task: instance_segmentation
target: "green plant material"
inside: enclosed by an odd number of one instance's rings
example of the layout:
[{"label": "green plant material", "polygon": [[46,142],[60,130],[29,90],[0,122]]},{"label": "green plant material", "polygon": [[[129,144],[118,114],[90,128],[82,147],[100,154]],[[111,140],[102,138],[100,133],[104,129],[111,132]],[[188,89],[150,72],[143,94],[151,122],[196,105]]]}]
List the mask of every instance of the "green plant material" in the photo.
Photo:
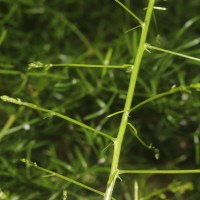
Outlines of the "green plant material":
[{"label": "green plant material", "polygon": [[[13,123],[16,119],[16,115],[15,114],[11,114],[8,119],[1,131],[2,132],[4,132],[8,130],[12,125]],[[1,134],[2,134],[3,133],[1,133]]]},{"label": "green plant material", "polygon": [[108,111],[111,106],[111,105],[113,102],[116,96],[115,92],[111,97],[107,103],[105,103],[98,99],[97,100],[98,105],[102,108],[101,109],[94,113],[88,115],[84,117],[84,120],[88,120],[93,119],[104,114]]},{"label": "green plant material", "polygon": [[200,62],[200,58],[198,58],[190,56],[180,53],[179,53],[172,51],[168,50],[153,46],[154,45],[146,44],[146,50],[151,49],[157,50],[163,52],[174,55],[185,58],[195,61]]},{"label": "green plant material", "polygon": [[2,44],[5,39],[7,35],[7,30],[3,30],[0,36],[0,46]]},{"label": "green plant material", "polygon": [[108,188],[112,182],[116,180],[119,174],[119,171],[115,171],[110,177],[107,184],[108,184]]},{"label": "green plant material", "polygon": [[84,157],[79,148],[76,146],[75,149],[77,156],[77,157],[79,160],[83,168],[88,168],[88,165],[85,159],[84,158]]},{"label": "green plant material", "polygon": [[31,103],[26,102],[22,102],[18,97],[17,99],[6,96],[1,96],[0,99],[6,102],[9,102],[15,104],[24,106],[37,110],[42,111],[48,113],[47,117],[51,117],[56,116],[60,118],[64,119],[68,121],[84,128],[97,133],[113,141],[114,141],[114,139],[113,137],[106,134],[91,127],[78,121],[67,116],[61,114],[54,111],[43,108]]},{"label": "green plant material", "polygon": [[182,170],[176,169],[178,170],[156,170],[158,169],[154,170],[149,170],[145,169],[147,170],[119,170],[119,174],[198,174],[200,173],[200,169],[194,169]]},{"label": "green plant material", "polygon": [[54,65],[50,64],[43,64],[42,62],[38,61],[31,63],[28,65],[28,68],[29,70],[33,68],[45,68],[43,69],[48,70]]},{"label": "green plant material", "polygon": [[[136,82],[139,69],[142,58],[145,48],[145,44],[147,36],[149,26],[153,9],[154,4],[154,0],[150,0],[148,6],[144,23],[142,23],[142,31],[139,45],[133,69],[132,69],[130,81],[125,103],[123,116],[122,116],[120,125],[116,141],[115,140],[114,148],[112,164],[110,173],[110,177],[112,177],[114,173],[118,170],[118,166],[121,149],[122,144],[124,136],[128,121],[129,112],[133,98]],[[112,196],[112,194],[115,184],[116,179],[112,179],[114,180],[107,187],[105,195],[104,200],[110,200]]]},{"label": "green plant material", "polygon": [[29,76],[37,77],[41,77],[41,76],[57,79],[66,79],[66,76],[65,76],[58,74],[49,73],[33,72],[27,72],[27,74],[25,74],[19,71],[13,70],[7,70],[3,69],[5,70],[0,70],[0,74],[11,75],[18,75],[16,76],[20,75],[22,77],[24,76],[26,78]]},{"label": "green plant material", "polygon": [[139,200],[139,187],[138,182],[136,179],[134,182],[134,200]]},{"label": "green plant material", "polygon": [[194,138],[195,150],[195,158],[196,164],[200,164],[200,140],[199,142],[200,138],[199,139],[200,135],[200,127],[199,125],[194,134]]},{"label": "green plant material", "polygon": [[126,31],[124,32],[127,33],[136,29],[140,27],[142,27],[142,25],[139,25]]},{"label": "green plant material", "polygon": [[186,192],[185,191],[189,190],[193,190],[194,188],[193,184],[191,182],[187,182],[187,183],[181,185],[181,184],[177,182],[178,183],[174,183],[174,185],[170,185],[170,187],[169,187],[173,193],[177,193],[178,192],[182,194]]},{"label": "green plant material", "polygon": [[159,10],[164,11],[168,9],[164,7],[154,6],[155,11],[156,10]]},{"label": "green plant material", "polygon": [[[113,53],[113,49],[111,48],[109,48],[105,57],[103,64],[105,65],[109,65],[110,63],[111,58]],[[105,68],[103,68],[102,71],[102,75],[101,76],[102,78],[105,77],[106,74],[108,70]]]},{"label": "green plant material", "polygon": [[16,132],[20,130],[23,130],[30,129],[30,125],[37,123],[39,121],[38,119],[34,119],[27,122],[21,125],[10,128],[10,127],[13,123],[15,119],[16,116],[11,115],[6,125],[7,126],[3,128],[0,132],[0,143],[1,141],[5,136]]},{"label": "green plant material", "polygon": [[137,20],[140,25],[144,24],[143,23],[143,21],[138,17],[129,9],[123,4],[119,1],[117,0],[115,0],[118,4],[128,12],[133,18]]},{"label": "green plant material", "polygon": [[[200,87],[200,83],[196,83],[192,84],[188,85],[190,86],[185,86],[173,87],[169,90],[165,92],[157,94],[141,102],[135,106],[130,109],[130,112],[132,112],[144,105],[155,100],[160,98],[166,96],[179,92],[184,92],[191,93],[191,89],[196,89],[194,90],[199,91]],[[120,111],[118,111],[107,116],[107,118],[109,118],[122,113],[125,111],[122,110]]]},{"label": "green plant material", "polygon": [[35,61],[37,62],[30,63],[28,66],[28,68],[29,70],[35,68],[45,68],[43,69],[48,70],[53,67],[74,67],[78,68],[76,67],[97,68],[118,68],[125,69],[133,66],[131,64],[117,65],[110,65],[106,64],[102,65],[88,64],[44,64],[39,61]]},{"label": "green plant material", "polygon": [[147,103],[152,102],[152,101],[160,98],[165,96],[173,94],[177,92],[185,92],[190,93],[191,91],[191,89],[196,89],[198,92],[199,84],[200,83],[195,83],[197,84],[192,84],[188,86],[182,86],[176,87],[172,87],[169,91],[158,94],[151,97],[143,101],[130,109],[130,112],[132,112],[142,106],[146,104]]},{"label": "green plant material", "polygon": [[191,28],[193,24],[199,21],[200,17],[198,16],[197,16],[193,17],[193,18],[188,20],[184,25],[178,32],[176,35],[176,39],[179,39],[187,30]]},{"label": "green plant material", "polygon": [[155,148],[152,144],[148,145],[138,136],[137,130],[132,124],[128,122],[128,124],[130,128],[130,130],[140,143],[146,148],[153,151],[155,155],[155,157],[158,161],[159,157],[159,149]]},{"label": "green plant material", "polygon": [[[25,109],[23,104],[19,108],[9,104],[0,103],[0,124],[3,128],[0,132],[1,145],[0,158],[0,198],[33,200],[42,198],[52,200],[63,199],[102,200],[104,194],[91,193],[67,180],[65,183],[54,175],[54,171],[58,174],[65,174],[75,181],[91,185],[99,191],[104,191],[107,186],[107,198],[114,190],[117,199],[138,200],[141,194],[148,199],[167,198],[168,190],[174,200],[184,198],[189,195],[191,199],[199,199],[199,180],[196,175],[200,169],[182,171],[178,169],[198,168],[200,158],[199,143],[199,94],[193,91],[200,91],[198,67],[192,66],[199,66],[199,47],[199,0],[183,1],[172,2],[157,1],[152,8],[152,15],[155,25],[148,31],[148,41],[144,41],[141,49],[138,45],[144,35],[140,36],[148,21],[142,18],[149,6],[142,11],[141,8],[146,6],[147,1],[137,1],[133,4],[129,1],[115,1],[124,9],[119,9],[113,1],[105,4],[99,1],[48,1],[20,0],[14,3],[10,0],[2,0],[0,22],[2,29],[0,33],[0,44],[1,48],[0,63],[0,85],[1,95],[18,96],[17,103],[25,103],[30,109]],[[41,175],[39,170],[24,169],[19,166],[19,161],[25,154],[27,160],[35,160],[46,169],[53,169],[52,173],[46,172],[42,179],[37,177]],[[112,111],[122,110],[108,116],[123,113],[122,119],[123,123],[127,120],[127,124],[134,136],[125,133],[125,138],[115,138],[120,124],[120,116],[110,119],[103,116]],[[143,149],[142,145],[151,150],[152,146],[145,143],[147,139],[156,141],[162,154],[162,159],[156,161],[141,153]],[[129,110],[123,109],[123,105],[126,98],[130,75],[133,79],[133,72],[138,84],[136,93],[134,82],[130,83],[132,89],[128,91]],[[174,50],[156,49],[155,53],[147,53],[141,58],[140,76],[137,77],[139,63],[138,58],[145,50],[150,51],[158,45]],[[112,160],[113,147],[116,170],[112,167],[113,173],[109,171]],[[178,177],[181,182],[168,185],[168,179],[175,179],[178,173]],[[141,138],[135,127],[147,134]],[[70,113],[75,116],[73,119],[59,113]],[[26,72],[27,68],[26,63],[30,63],[29,67],[36,70]],[[35,104],[23,102],[19,99],[28,99]],[[157,99],[161,100],[151,105],[143,106]],[[52,119],[55,114],[71,123],[56,118]],[[52,110],[45,109],[36,105],[44,105]],[[123,177],[123,182],[118,183],[119,175]],[[155,10],[164,10],[169,9],[164,14]],[[120,144],[119,140],[123,141],[123,149],[119,148]],[[142,106],[142,112],[133,112]],[[108,134],[98,137],[105,130]],[[134,106],[130,103],[134,95]],[[46,116],[47,120],[41,120],[41,116]],[[118,166],[118,157],[121,153],[119,167]],[[166,174],[166,179],[161,175],[153,175],[157,174]],[[36,116],[32,109],[39,111]],[[174,93],[181,92],[179,98]],[[130,172],[122,169],[135,169]],[[97,129],[100,134],[90,134],[89,132],[97,133]],[[141,142],[132,142],[136,138]],[[136,173],[133,178],[129,173]],[[134,125],[130,124],[129,120],[133,121]],[[125,30],[130,33],[124,35]],[[166,91],[161,94],[157,91]],[[177,16],[175,21],[173,13]],[[87,126],[83,120],[87,120]],[[167,185],[160,189],[161,185]],[[149,49],[148,43],[152,44]],[[165,169],[160,171],[156,168]],[[121,14],[125,10],[125,15]],[[65,134],[69,132],[74,134]]]},{"label": "green plant material", "polygon": [[54,17],[59,19],[60,20],[70,28],[77,36],[89,50],[92,50],[93,49],[91,44],[84,34],[68,19],[67,19],[61,14],[60,13],[55,11],[49,7],[46,7],[46,8],[49,12],[53,14]]},{"label": "green plant material", "polygon": [[64,190],[63,193],[63,200],[67,200],[67,190]]},{"label": "green plant material", "polygon": [[6,194],[7,193],[4,193],[0,188],[0,199],[2,200],[6,199],[5,200],[8,198]]},{"label": "green plant material", "polygon": [[141,198],[144,200],[149,200],[155,197],[158,197],[162,195],[166,196],[165,195],[164,193],[169,191],[175,194],[178,193],[179,193],[183,194],[189,190],[193,190],[194,188],[193,184],[190,182],[183,183],[176,181],[174,181],[166,187],[164,188],[159,189],[144,197]]},{"label": "green plant material", "polygon": [[96,193],[103,196],[104,194],[104,193],[97,190],[81,183],[72,179],[57,173],[47,169],[41,167],[36,164],[38,163],[33,162],[23,158],[23,159],[20,160],[27,165],[29,168],[29,166],[34,167],[39,170],[44,171],[42,172],[48,173],[48,176],[54,176],[62,179],[74,184],[86,189]]},{"label": "green plant material", "polygon": [[1,18],[0,25],[2,25],[10,20],[13,15],[14,15],[18,8],[17,4],[14,4],[9,11],[8,13],[7,11],[7,13],[4,17],[2,20]]},{"label": "green plant material", "polygon": [[190,88],[197,89],[195,90],[200,91],[200,83],[193,83],[195,84],[191,84],[190,87]]}]

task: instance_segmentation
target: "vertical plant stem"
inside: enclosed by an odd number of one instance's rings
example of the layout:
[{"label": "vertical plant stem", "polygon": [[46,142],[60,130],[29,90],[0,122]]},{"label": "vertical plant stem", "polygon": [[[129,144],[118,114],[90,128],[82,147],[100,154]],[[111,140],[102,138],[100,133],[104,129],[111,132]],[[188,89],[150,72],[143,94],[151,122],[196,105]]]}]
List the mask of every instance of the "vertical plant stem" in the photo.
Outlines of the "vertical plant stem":
[{"label": "vertical plant stem", "polygon": [[135,87],[139,69],[144,51],[146,47],[146,40],[150,22],[154,4],[155,0],[149,0],[149,2],[145,18],[145,20],[142,24],[142,31],[139,45],[135,61],[134,66],[132,69],[130,83],[129,81],[129,86],[128,90],[125,104],[124,108],[124,112],[122,116],[120,125],[117,137],[114,143],[114,149],[112,163],[111,169],[108,182],[107,181],[107,186],[106,191],[104,196],[104,200],[110,200],[112,197],[112,195],[116,180],[119,174],[118,165],[120,156],[121,148],[124,136],[128,121],[129,114],[134,94]]},{"label": "vertical plant stem", "polygon": [[134,200],[139,200],[138,189],[138,183],[136,179],[134,182]]}]

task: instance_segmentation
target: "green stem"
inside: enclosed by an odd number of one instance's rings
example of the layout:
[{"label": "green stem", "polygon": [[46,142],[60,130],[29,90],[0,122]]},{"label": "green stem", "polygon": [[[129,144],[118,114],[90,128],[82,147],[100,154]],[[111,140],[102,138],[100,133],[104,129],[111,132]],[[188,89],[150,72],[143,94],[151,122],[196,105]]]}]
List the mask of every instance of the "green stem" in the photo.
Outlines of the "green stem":
[{"label": "green stem", "polygon": [[89,130],[93,132],[97,133],[113,141],[114,143],[115,139],[113,137],[100,131],[93,128],[85,124],[67,116],[60,113],[56,112],[52,110],[46,109],[31,103],[21,101],[19,98],[15,99],[4,95],[5,96],[0,96],[0,99],[6,102],[8,102],[19,105],[24,106],[31,108],[35,110],[41,111],[47,113],[48,113],[47,117],[56,116],[72,123]]},{"label": "green stem", "polygon": [[126,10],[131,16],[137,20],[140,25],[143,23],[141,19],[138,17],[130,10],[124,5],[119,1],[117,0],[115,0],[118,4]]},{"label": "green stem", "polygon": [[70,63],[62,64],[45,64],[39,61],[35,61],[37,62],[30,63],[28,66],[28,68],[29,70],[33,68],[42,68],[46,70],[48,70],[53,67],[71,67],[78,68],[76,67],[83,68],[108,68],[115,69],[113,68],[120,69],[128,69],[133,67],[133,65],[129,64],[117,65],[101,64],[74,64]]},{"label": "green stem", "polygon": [[135,87],[139,69],[143,54],[145,49],[145,45],[150,22],[151,17],[155,0],[150,0],[148,6],[144,23],[142,23],[142,31],[139,45],[135,61],[134,66],[132,69],[131,77],[129,85],[128,91],[124,108],[124,113],[123,113],[120,125],[118,134],[116,140],[114,144],[114,149],[112,163],[109,179],[107,184],[107,188],[105,193],[104,200],[110,200],[112,197],[112,195],[116,180],[119,174],[118,169],[119,160],[120,156],[121,148],[124,136],[128,121],[129,113],[131,106],[134,94]]},{"label": "green stem", "polygon": [[154,45],[146,44],[147,48],[148,49],[152,49],[163,52],[174,55],[185,58],[199,62],[200,62],[200,58],[198,58],[190,56],[180,53],[179,53],[172,51],[168,50],[153,46]]},{"label": "green stem", "polygon": [[190,90],[190,86],[180,86],[180,87],[169,89],[171,90],[158,94],[153,96],[141,102],[135,106],[130,109],[130,112],[132,112],[142,106],[150,102],[152,102],[152,101],[168,95],[176,93],[176,92],[185,91],[185,92],[190,91],[189,88]]},{"label": "green stem", "polygon": [[10,130],[10,128],[16,119],[16,115],[15,114],[11,114],[8,119],[4,126],[0,132],[0,133],[3,132],[7,131],[9,128]]},{"label": "green stem", "polygon": [[[194,89],[198,91],[200,90],[200,83],[195,83],[193,84],[192,84],[188,86],[181,86],[173,88],[172,88],[169,90],[165,92],[157,94],[139,103],[130,109],[129,113],[133,112],[134,111],[144,105],[155,100],[165,96],[173,94],[177,92],[192,92],[189,90]],[[121,111],[118,111],[107,116],[107,118],[109,118],[122,113],[125,111],[123,110],[119,110]]]},{"label": "green stem", "polygon": [[35,72],[27,72],[26,74],[22,72],[14,70],[0,70],[0,74],[11,75],[21,75],[22,77],[25,76],[31,76],[38,77],[42,76],[51,78],[60,79],[67,79],[67,77],[63,75],[60,75],[51,73]]},{"label": "green stem", "polygon": [[107,65],[109,64],[105,65],[107,64],[102,65],[94,64],[74,64],[68,63],[70,64],[52,64],[52,67],[73,67],[78,68],[76,67],[85,68],[117,68],[122,69],[127,68],[132,66],[129,64],[125,65],[127,64],[123,65]]},{"label": "green stem", "polygon": [[91,191],[95,193],[103,196],[104,194],[105,193],[101,192],[100,191],[86,185],[81,183],[78,181],[76,181],[68,177],[62,175],[55,172],[41,167],[36,164],[38,163],[32,162],[30,161],[24,158],[20,160],[22,161],[20,162],[26,163],[27,166],[31,166],[36,168],[44,172],[50,174],[42,177],[54,176],[69,182],[73,184],[77,185],[81,187]]},{"label": "green stem", "polygon": [[200,173],[200,169],[190,169],[186,170],[119,170],[119,174],[189,174]]}]

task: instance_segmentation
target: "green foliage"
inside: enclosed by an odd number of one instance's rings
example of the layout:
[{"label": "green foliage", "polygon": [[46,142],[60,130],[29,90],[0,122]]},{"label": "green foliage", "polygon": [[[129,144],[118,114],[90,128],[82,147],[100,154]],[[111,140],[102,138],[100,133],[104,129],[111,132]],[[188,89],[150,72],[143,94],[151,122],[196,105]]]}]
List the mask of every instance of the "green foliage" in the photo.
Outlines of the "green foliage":
[{"label": "green foliage", "polygon": [[[119,169],[109,176],[114,144],[116,138],[127,92],[130,77],[137,51],[142,27],[141,23],[145,16],[147,1],[85,1],[70,0],[61,2],[40,0],[21,0],[17,1],[0,0],[0,46],[1,50],[0,59],[0,93],[1,99],[22,105],[18,106],[0,101],[0,199],[50,199],[101,199],[106,187],[116,180],[113,196],[117,199],[123,199],[130,200],[138,196],[143,199],[199,199],[199,174],[191,169],[198,169],[200,162],[200,147],[199,140],[200,130],[199,121],[200,117],[199,84],[200,77],[199,72],[199,0],[186,1],[177,0],[175,5],[173,1],[156,1],[156,7],[148,34],[146,50],[143,56],[133,101],[128,119],[130,128],[126,130],[122,146],[119,165]],[[159,149],[160,159],[156,160],[149,149],[155,152]],[[27,164],[32,161],[36,164],[31,167],[21,162],[22,157]],[[167,10],[157,10],[166,6]],[[36,69],[40,66],[47,70]],[[140,142],[149,148],[144,148]]]}]

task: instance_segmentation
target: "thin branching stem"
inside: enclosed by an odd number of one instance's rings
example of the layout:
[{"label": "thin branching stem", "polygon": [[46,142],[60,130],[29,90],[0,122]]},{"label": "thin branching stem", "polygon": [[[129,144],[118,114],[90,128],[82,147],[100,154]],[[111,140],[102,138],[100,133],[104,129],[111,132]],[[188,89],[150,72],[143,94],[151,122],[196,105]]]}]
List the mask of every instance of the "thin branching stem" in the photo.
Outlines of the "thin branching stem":
[{"label": "thin branching stem", "polygon": [[76,67],[85,68],[114,68],[125,69],[129,67],[131,67],[131,65],[129,64],[125,65],[127,64],[123,65],[107,65],[103,64],[105,65],[101,64],[103,65],[93,64],[52,64],[52,67],[73,67],[78,68]]},{"label": "thin branching stem", "polygon": [[64,176],[55,172],[44,168],[39,166],[38,165],[37,163],[33,162],[23,158],[23,159],[20,160],[28,166],[34,167],[41,171],[42,171],[48,174],[49,175],[43,176],[44,178],[47,177],[52,176],[57,177],[64,180],[76,185],[77,185],[88,190],[100,195],[103,196],[104,194],[105,193],[101,192],[100,191],[86,185],[81,183],[78,181],[76,181],[66,176]]},{"label": "thin branching stem", "polygon": [[128,12],[131,16],[137,20],[140,25],[144,24],[143,23],[142,20],[129,9],[123,4],[119,1],[117,0],[115,0],[118,4]]},{"label": "thin branching stem", "polygon": [[72,123],[89,130],[105,137],[113,141],[114,143],[115,139],[113,137],[100,131],[93,128],[85,124],[67,116],[60,113],[56,112],[55,111],[46,109],[34,104],[26,102],[21,101],[20,99],[16,99],[6,96],[0,96],[0,99],[6,102],[9,102],[15,104],[24,106],[40,111],[47,113],[48,113],[48,116],[46,117],[51,117],[56,116]]},{"label": "thin branching stem", "polygon": [[129,86],[125,104],[124,108],[124,112],[122,116],[117,138],[114,144],[114,149],[112,163],[109,179],[107,185],[106,194],[105,192],[104,200],[109,200],[111,199],[116,180],[118,177],[118,165],[120,156],[121,148],[124,136],[128,121],[129,113],[130,108],[132,103],[137,78],[140,65],[145,48],[145,45],[148,31],[152,13],[155,0],[150,0],[148,6],[144,23],[142,23],[142,31],[139,45],[135,61],[134,66],[132,69],[130,83],[129,81]]},{"label": "thin branching stem", "polygon": [[[169,90],[165,92],[164,92],[154,95],[151,97],[139,103],[133,107],[131,108],[129,112],[132,112],[146,104],[153,101],[154,100],[170,95],[178,92],[192,92],[189,90],[194,89],[198,91],[200,88],[200,83],[194,83],[196,84],[192,84],[188,86],[181,86],[173,88],[172,88]],[[123,110],[119,110],[121,111],[118,111],[114,113],[108,115],[107,118],[109,118],[122,113],[125,111]]]},{"label": "thin branching stem", "polygon": [[185,58],[195,61],[200,62],[200,58],[198,58],[190,56],[180,53],[175,52],[170,50],[163,49],[149,44],[146,44],[147,49],[152,49],[163,52],[174,55]]},{"label": "thin branching stem", "polygon": [[119,174],[189,174],[200,173],[200,169],[194,169],[182,170],[176,169],[178,170],[160,170],[154,169],[156,170],[119,170]]}]

